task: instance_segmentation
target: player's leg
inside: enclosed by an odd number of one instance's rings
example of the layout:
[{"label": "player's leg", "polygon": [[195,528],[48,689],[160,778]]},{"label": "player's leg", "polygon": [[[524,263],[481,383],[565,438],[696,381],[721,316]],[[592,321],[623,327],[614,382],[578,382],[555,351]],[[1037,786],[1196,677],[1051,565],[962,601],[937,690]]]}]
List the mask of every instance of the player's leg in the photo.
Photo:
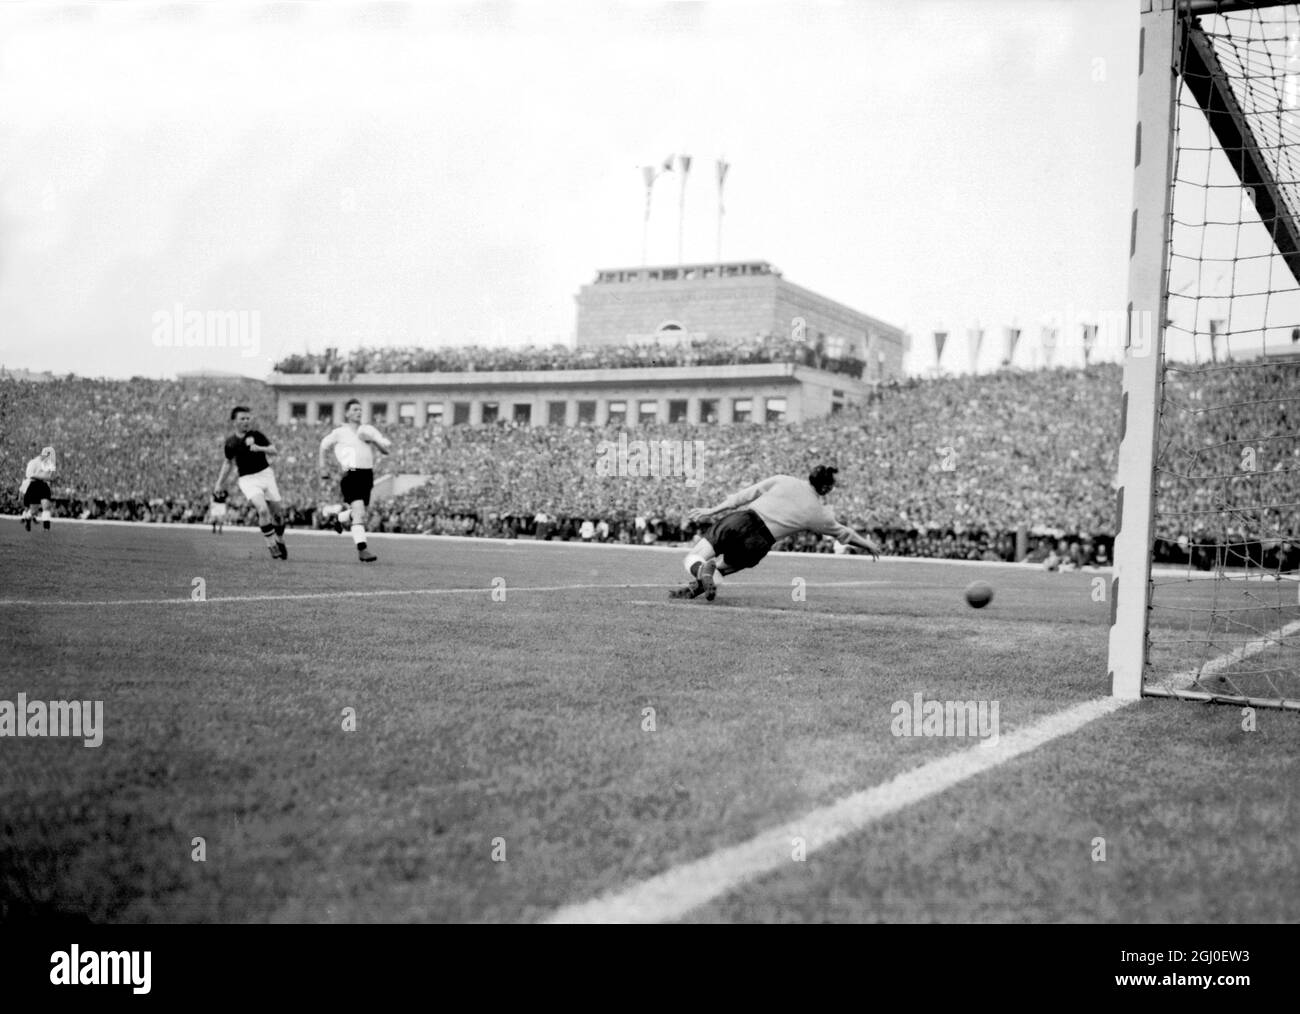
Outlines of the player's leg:
[{"label": "player's leg", "polygon": [[702,563],[697,576],[707,601],[713,601],[716,595],[715,575],[727,576],[756,566],[767,554],[774,542],[770,532],[760,518],[751,512],[744,512],[737,516],[735,522],[725,527],[717,541],[717,554]]},{"label": "player's leg", "polygon": [[374,562],[377,558],[368,548],[365,524],[366,514],[373,482],[373,472],[369,470],[350,470],[344,475],[341,485],[345,509],[340,515],[340,521],[344,523],[344,514],[361,562]]},{"label": "player's leg", "polygon": [[687,585],[670,593],[671,598],[694,598],[704,593],[706,589],[699,576],[704,564],[711,560],[717,554],[708,536],[714,533],[712,528],[691,547],[683,561],[683,565],[691,580]]},{"label": "player's leg", "polygon": [[368,550],[365,524],[367,503],[359,498],[349,503],[348,510],[350,517],[349,530],[357,550],[359,559],[363,562],[373,562],[378,558]]},{"label": "player's leg", "polygon": [[268,498],[267,502],[271,517],[272,528],[280,559],[287,559],[288,554],[284,538],[284,534],[286,526],[286,513],[283,503],[277,499],[273,500]]},{"label": "player's leg", "polygon": [[704,562],[713,558],[717,554],[707,538],[701,537],[688,552],[683,562],[684,568],[691,577],[695,578],[700,567]]},{"label": "player's leg", "polygon": [[239,484],[245,496],[257,511],[259,526],[269,551],[273,559],[280,559],[280,549],[275,537],[275,529],[270,509],[263,491],[260,487],[253,483],[245,483],[246,477],[240,477]]},{"label": "player's leg", "polygon": [[286,514],[273,470],[267,467],[258,477],[262,487],[270,518],[278,559],[286,560],[288,555],[284,540]]},{"label": "player's leg", "polygon": [[52,502],[48,499],[41,499],[41,512],[40,519],[45,530],[49,530],[51,526],[52,514]]}]

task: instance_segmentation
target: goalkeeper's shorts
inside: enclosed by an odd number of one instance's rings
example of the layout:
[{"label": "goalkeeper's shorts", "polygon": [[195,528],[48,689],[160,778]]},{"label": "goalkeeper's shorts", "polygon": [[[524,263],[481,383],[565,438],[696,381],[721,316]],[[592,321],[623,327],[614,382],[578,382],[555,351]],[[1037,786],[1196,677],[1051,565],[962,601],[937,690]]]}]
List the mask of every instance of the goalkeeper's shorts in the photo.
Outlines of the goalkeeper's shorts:
[{"label": "goalkeeper's shorts", "polygon": [[764,521],[752,510],[743,510],[728,515],[713,524],[703,535],[718,555],[723,557],[727,573],[754,567],[766,556],[776,541]]}]

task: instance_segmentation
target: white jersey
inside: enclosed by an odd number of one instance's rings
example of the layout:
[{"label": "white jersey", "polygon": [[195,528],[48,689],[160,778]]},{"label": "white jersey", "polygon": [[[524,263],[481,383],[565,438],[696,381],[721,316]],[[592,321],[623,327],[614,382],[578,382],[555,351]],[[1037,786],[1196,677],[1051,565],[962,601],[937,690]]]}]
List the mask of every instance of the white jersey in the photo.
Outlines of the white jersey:
[{"label": "white jersey", "polygon": [[338,427],[325,436],[321,444],[322,451],[333,447],[336,458],[345,470],[360,469],[374,469],[374,453],[371,448],[371,444],[377,445],[387,452],[391,446],[390,441],[381,435],[375,427],[367,424],[360,425],[354,430],[352,426],[346,424]]},{"label": "white jersey", "polygon": [[54,461],[39,456],[30,460],[26,467],[26,479],[39,479],[47,482],[54,476],[56,469]]},{"label": "white jersey", "polygon": [[724,510],[752,509],[764,522],[776,540],[799,531],[806,530],[833,538],[838,542],[847,542],[853,537],[853,530],[837,521],[832,511],[821,500],[808,480],[785,475],[775,475],[734,494],[724,502]]}]

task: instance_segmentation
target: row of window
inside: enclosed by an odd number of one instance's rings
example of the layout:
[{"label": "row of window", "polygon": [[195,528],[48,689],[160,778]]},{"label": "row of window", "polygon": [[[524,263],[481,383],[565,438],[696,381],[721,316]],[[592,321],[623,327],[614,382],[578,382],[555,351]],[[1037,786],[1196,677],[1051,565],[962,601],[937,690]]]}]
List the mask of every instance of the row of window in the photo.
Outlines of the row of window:
[{"label": "row of window", "polygon": [[[777,423],[786,421],[787,402],[785,397],[752,398],[739,397],[730,399],[698,398],[698,422],[714,424],[725,421],[740,423],[759,421]],[[659,422],[660,400],[631,401],[623,400],[608,400],[606,417],[599,422],[612,425],[627,425],[630,412],[635,412],[635,421],[644,424]],[[509,407],[498,401],[480,402],[482,423],[493,423],[508,418],[521,425],[532,425],[532,403],[515,403]],[[548,401],[546,405],[546,425],[567,426],[569,419],[569,401]],[[580,424],[597,424],[598,400],[577,400],[576,405],[576,423]],[[398,402],[396,419],[399,425],[413,427],[420,423],[417,402]],[[423,426],[445,425],[447,421],[444,402],[424,403]],[[667,421],[673,423],[690,421],[688,399],[672,399],[667,402]],[[465,425],[472,421],[472,403],[465,401],[451,402],[450,425]],[[385,426],[390,421],[388,401],[372,401],[369,405],[369,423]],[[335,410],[334,402],[316,403],[316,423],[333,423]],[[310,405],[306,402],[290,402],[290,420],[307,422]],[[724,420],[721,415],[724,401],[729,402],[730,415]],[[762,402],[761,417],[755,415],[755,402]]]}]

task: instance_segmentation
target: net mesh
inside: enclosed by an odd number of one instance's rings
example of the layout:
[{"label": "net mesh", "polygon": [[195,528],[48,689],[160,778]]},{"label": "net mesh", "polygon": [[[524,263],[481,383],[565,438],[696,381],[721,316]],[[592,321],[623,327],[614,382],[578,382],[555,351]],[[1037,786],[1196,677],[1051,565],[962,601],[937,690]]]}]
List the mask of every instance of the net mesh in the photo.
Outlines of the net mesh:
[{"label": "net mesh", "polygon": [[1300,709],[1300,282],[1300,19],[1300,4],[1216,13],[1186,19],[1174,121],[1175,145],[1162,377],[1156,453],[1155,537],[1146,688],[1157,692]]}]

